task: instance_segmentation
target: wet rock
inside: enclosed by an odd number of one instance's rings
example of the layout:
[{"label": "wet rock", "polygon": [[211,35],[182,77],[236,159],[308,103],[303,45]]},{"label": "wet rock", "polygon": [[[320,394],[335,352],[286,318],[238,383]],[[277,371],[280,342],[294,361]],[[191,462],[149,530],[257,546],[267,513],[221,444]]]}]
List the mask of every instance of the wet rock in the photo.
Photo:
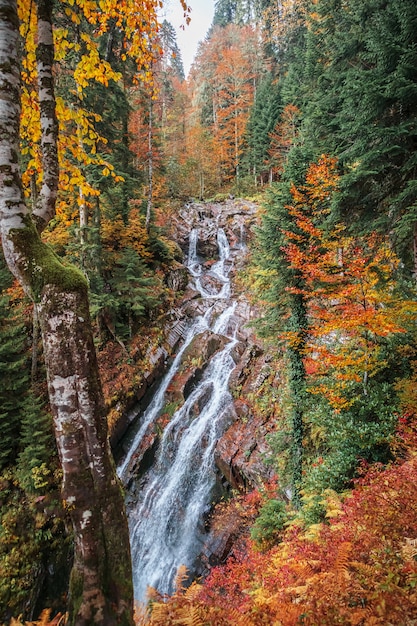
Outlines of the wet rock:
[{"label": "wet rock", "polygon": [[216,466],[232,487],[239,490],[261,486],[263,482],[273,477],[273,469],[265,465],[265,459],[270,450],[267,444],[266,438],[274,430],[268,419],[258,416],[254,416],[250,408],[242,401],[238,401],[234,403],[238,419],[218,441],[215,452],[215,458]]},{"label": "wet rock", "polygon": [[224,229],[228,237],[229,242],[232,248],[243,248],[249,239],[251,226],[255,224],[257,211],[257,205],[251,202],[239,199],[229,199],[222,202],[190,202],[180,210],[176,217],[174,226],[178,242],[182,249],[187,253],[190,229],[199,228],[199,242],[197,250],[202,257],[216,259],[218,254],[215,228],[220,227]]},{"label": "wet rock", "polygon": [[246,343],[244,342],[238,342],[234,347],[231,352],[231,355],[236,364],[239,364],[240,360],[241,360],[242,356],[247,348]]},{"label": "wet rock", "polygon": [[192,415],[196,417],[197,416],[199,415],[209,401],[213,392],[213,385],[208,385],[203,395],[201,395],[193,406],[192,409]]},{"label": "wet rock", "polygon": [[217,233],[204,231],[200,230],[199,237],[197,245],[197,254],[202,257],[208,259],[218,259],[218,254]]},{"label": "wet rock", "polygon": [[[200,297],[200,293],[197,297],[192,297],[185,302],[183,308],[184,313],[191,319],[196,317],[201,316],[206,312],[207,308],[207,303]],[[193,293],[198,293],[196,292],[190,292]]]},{"label": "wet rock", "polygon": [[206,274],[201,278],[201,284],[203,288],[208,294],[213,295],[217,295],[223,286],[223,282],[216,277]]},{"label": "wet rock", "polygon": [[180,366],[169,386],[166,393],[167,403],[173,402],[184,401],[200,381],[204,372],[208,365],[211,359],[218,350],[222,349],[229,340],[225,337],[213,333],[208,330],[197,335],[185,352]]},{"label": "wet rock", "polygon": [[129,465],[129,472],[130,478],[127,482],[126,486],[129,490],[135,482],[136,484],[139,478],[151,467],[154,462],[160,439],[158,434],[154,429],[150,429],[144,437],[132,458]]},{"label": "wet rock", "polygon": [[236,367],[233,371],[229,380],[229,385],[232,391],[232,392],[242,388],[243,384],[248,381],[254,370],[256,362],[258,364],[259,357],[263,354],[263,350],[259,345],[252,343],[245,350],[238,362]]},{"label": "wet rock", "polygon": [[209,535],[205,542],[201,556],[200,575],[207,575],[210,570],[213,566],[217,566],[226,562],[236,544],[237,539],[243,532],[246,524],[236,515],[233,519],[229,519],[227,524]]},{"label": "wet rock", "polygon": [[178,263],[167,273],[166,280],[167,286],[175,292],[185,291],[188,285],[189,281],[189,273],[187,269],[184,265]]}]

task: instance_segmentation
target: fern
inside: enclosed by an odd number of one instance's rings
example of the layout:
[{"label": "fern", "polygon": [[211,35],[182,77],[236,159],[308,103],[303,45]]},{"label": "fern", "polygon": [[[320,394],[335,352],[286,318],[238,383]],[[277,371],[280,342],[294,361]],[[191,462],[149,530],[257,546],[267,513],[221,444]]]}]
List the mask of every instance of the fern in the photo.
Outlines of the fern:
[{"label": "fern", "polygon": [[245,615],[236,610],[232,610],[229,615],[229,623],[234,626],[253,626],[253,622],[249,615]]},{"label": "fern", "polygon": [[12,618],[10,622],[10,626],[63,626],[66,622],[67,618],[67,614],[57,614],[51,621],[51,609],[46,609],[41,612],[40,620],[28,622],[27,621],[23,622],[21,620],[21,615],[18,619]]},{"label": "fern", "polygon": [[342,542],[339,548],[336,559],[334,563],[334,570],[338,579],[344,578],[345,579],[350,579],[350,574],[348,570],[349,562],[349,556],[351,552],[352,548],[352,544],[349,542]]},{"label": "fern", "polygon": [[180,565],[178,568],[176,576],[174,582],[174,587],[177,593],[185,590],[185,584],[184,584],[187,579],[187,569],[185,565]]},{"label": "fern", "polygon": [[193,582],[184,593],[184,597],[187,601],[191,603],[195,601],[203,588],[203,586],[195,582]]},{"label": "fern", "polygon": [[368,564],[361,562],[355,561],[351,561],[349,565],[354,568],[360,573],[361,573],[368,577],[372,580],[375,576],[375,568],[372,566]]},{"label": "fern", "polygon": [[417,539],[405,538],[405,542],[402,547],[402,554],[405,561],[413,561],[417,560]]},{"label": "fern", "polygon": [[170,610],[173,608],[162,602],[156,602],[152,604],[152,611],[150,623],[153,626],[165,626],[169,623],[168,619],[170,615]]},{"label": "fern", "polygon": [[371,604],[368,607],[356,609],[349,617],[349,623],[353,626],[361,626],[364,624],[368,625],[372,624],[372,620],[374,616],[374,608]]},{"label": "fern", "polygon": [[173,620],[173,624],[180,626],[204,626],[204,622],[201,617],[199,608],[194,606],[189,607],[183,607],[177,611],[178,618]]},{"label": "fern", "polygon": [[147,626],[149,623],[149,611],[147,607],[145,605],[141,604],[136,604],[134,610],[134,620],[135,626]]}]

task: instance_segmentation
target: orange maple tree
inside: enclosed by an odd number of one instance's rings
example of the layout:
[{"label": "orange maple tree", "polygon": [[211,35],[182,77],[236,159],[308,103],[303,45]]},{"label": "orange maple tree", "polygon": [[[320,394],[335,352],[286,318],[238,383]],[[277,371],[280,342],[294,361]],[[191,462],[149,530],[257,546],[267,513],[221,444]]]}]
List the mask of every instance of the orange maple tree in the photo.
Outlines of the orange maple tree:
[{"label": "orange maple tree", "polygon": [[303,294],[308,304],[311,323],[306,361],[307,370],[318,378],[331,372],[336,382],[331,389],[324,384],[313,385],[309,391],[324,394],[334,408],[348,407],[349,401],[344,392],[351,382],[362,383],[365,394],[368,382],[385,364],[380,355],[381,339],[404,332],[415,309],[415,304],[397,296],[395,285],[395,272],[399,262],[386,237],[375,233],[361,237],[351,237],[343,224],[325,224],[330,212],[332,196],[338,191],[338,177],[336,160],[324,155],[308,169],[305,185],[291,188],[292,204],[286,207],[295,227],[284,232],[288,243],[284,249],[289,263],[303,278]]}]

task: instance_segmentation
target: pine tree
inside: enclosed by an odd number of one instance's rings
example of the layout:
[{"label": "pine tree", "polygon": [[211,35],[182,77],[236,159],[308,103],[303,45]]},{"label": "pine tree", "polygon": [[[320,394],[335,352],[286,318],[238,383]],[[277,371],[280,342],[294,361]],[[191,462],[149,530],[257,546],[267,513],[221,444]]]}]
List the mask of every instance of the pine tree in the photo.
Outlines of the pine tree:
[{"label": "pine tree", "polygon": [[267,305],[264,317],[260,320],[259,327],[261,333],[269,337],[273,337],[285,346],[289,367],[289,391],[290,395],[289,426],[291,445],[288,468],[293,502],[297,508],[302,500],[300,495],[304,454],[303,450],[306,373],[304,363],[305,346],[308,330],[307,310],[304,295],[304,281],[299,271],[292,269],[284,251],[287,240],[286,231],[297,229],[286,207],[292,202],[288,184],[283,183],[269,191],[261,227],[258,233],[258,242],[260,254],[257,258],[260,268],[260,280],[259,287],[262,293],[262,299]]},{"label": "pine tree", "polygon": [[182,81],[184,80],[185,76],[181,53],[177,42],[175,30],[171,23],[165,20],[164,20],[161,26],[159,36],[162,49],[164,64],[171,69],[174,76]]},{"label": "pine tree", "polygon": [[25,396],[30,385],[30,379],[26,347],[25,327],[18,313],[10,308],[10,298],[4,290],[12,283],[10,274],[5,267],[2,258],[0,264],[0,286],[1,290],[0,299],[0,469],[15,460],[18,448],[22,417],[25,404]]},{"label": "pine tree", "polygon": [[271,134],[280,116],[282,105],[282,101],[278,82],[272,74],[268,74],[262,81],[257,89],[255,101],[252,107],[246,130],[246,141],[247,147],[242,158],[243,165],[254,178],[256,182],[260,179],[262,183],[269,177],[268,156],[268,152],[271,141]]},{"label": "pine tree", "polygon": [[237,8],[238,0],[217,0],[215,3],[215,10],[213,19],[212,26],[217,26],[224,27],[231,23],[235,23],[237,12]]},{"label": "pine tree", "polygon": [[125,248],[122,253],[117,266],[114,271],[111,282],[118,295],[117,300],[118,313],[117,317],[116,330],[122,337],[127,335],[132,336],[135,322],[149,312],[158,303],[158,281],[152,274],[136,251],[131,248]]},{"label": "pine tree", "polygon": [[[415,70],[417,64],[416,39],[417,5],[411,0],[387,3],[382,0],[355,0],[347,4],[338,0],[320,0],[310,18],[305,49],[300,51],[299,60],[291,62],[286,82],[289,97],[297,91],[298,104],[304,113],[303,135],[305,142],[316,150],[316,154],[327,153],[337,156],[342,169],[341,189],[336,207],[339,213],[359,230],[367,232],[371,223],[383,232],[390,230],[394,241],[406,264],[409,273],[416,272],[417,262],[412,253],[413,239],[415,247],[417,217],[415,206],[417,195],[415,168],[417,74]],[[301,65],[308,70],[302,74]]]},{"label": "pine tree", "polygon": [[21,450],[18,457],[17,468],[17,474],[21,487],[28,493],[47,487],[51,478],[51,458],[55,452],[55,444],[53,436],[52,421],[51,415],[44,410],[40,401],[34,394],[30,392],[25,400],[23,407],[23,414],[21,424],[20,446]]}]

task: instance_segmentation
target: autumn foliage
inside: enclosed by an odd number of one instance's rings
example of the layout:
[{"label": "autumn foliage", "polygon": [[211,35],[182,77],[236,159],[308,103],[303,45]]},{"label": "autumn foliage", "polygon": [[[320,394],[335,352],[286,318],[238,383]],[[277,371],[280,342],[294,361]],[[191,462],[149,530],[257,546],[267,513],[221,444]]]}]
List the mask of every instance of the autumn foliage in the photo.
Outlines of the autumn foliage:
[{"label": "autumn foliage", "polygon": [[[417,519],[415,513],[417,506],[417,461],[415,455],[416,418],[407,420],[402,436],[404,458],[384,470],[381,466],[365,467],[352,492],[342,498],[330,490],[322,497],[326,508],[326,521],[308,528],[293,522],[286,531],[282,543],[263,553],[248,539],[246,548],[224,566],[214,568],[202,588],[195,584],[188,590],[180,589],[166,605],[157,604],[157,608],[143,624],[200,624],[252,626],[278,625],[289,626],[304,624],[308,626],[341,624],[359,626],[388,625],[405,626],[417,618]],[[187,621],[192,614],[194,621]]]},{"label": "autumn foliage", "polygon": [[[385,339],[406,332],[415,313],[415,303],[400,296],[396,287],[396,274],[399,262],[386,237],[375,232],[361,236],[350,235],[345,224],[327,222],[331,209],[332,198],[338,191],[337,160],[324,155],[315,163],[311,163],[307,171],[305,185],[291,187],[292,204],[286,207],[294,228],[283,231],[286,241],[284,251],[290,267],[302,278],[302,287],[288,287],[289,291],[302,294],[308,304],[309,322],[306,362],[306,368],[312,377],[310,392],[324,394],[334,409],[347,408],[352,400],[348,393],[354,383],[361,384],[364,394],[371,378],[386,366],[381,353]],[[331,388],[322,381],[322,376],[333,379]]]}]

